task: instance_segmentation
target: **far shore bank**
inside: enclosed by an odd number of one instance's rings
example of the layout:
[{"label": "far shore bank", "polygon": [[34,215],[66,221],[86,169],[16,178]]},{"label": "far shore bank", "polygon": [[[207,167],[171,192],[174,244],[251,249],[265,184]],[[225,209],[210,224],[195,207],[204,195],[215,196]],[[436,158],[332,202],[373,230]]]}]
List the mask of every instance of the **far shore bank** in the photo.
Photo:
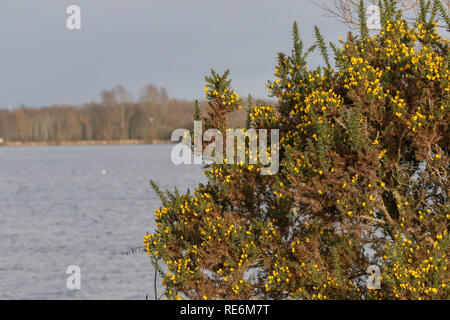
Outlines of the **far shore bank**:
[{"label": "far shore bank", "polygon": [[12,141],[8,141],[0,143],[0,147],[25,147],[48,146],[85,146],[108,145],[135,145],[152,144],[154,145],[169,144],[173,142],[169,140],[160,140],[156,139],[154,140],[93,140],[71,141],[60,141],[38,142],[32,142]]}]

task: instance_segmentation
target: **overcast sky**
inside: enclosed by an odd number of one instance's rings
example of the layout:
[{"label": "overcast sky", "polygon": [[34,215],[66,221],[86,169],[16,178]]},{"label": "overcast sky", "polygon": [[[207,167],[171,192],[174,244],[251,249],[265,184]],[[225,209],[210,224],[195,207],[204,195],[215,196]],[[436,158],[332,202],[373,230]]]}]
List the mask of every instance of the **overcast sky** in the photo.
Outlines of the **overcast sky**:
[{"label": "overcast sky", "polygon": [[[21,105],[38,106],[53,104],[80,104],[98,99],[100,91],[120,84],[136,96],[140,89],[147,84],[166,87],[170,96],[192,99],[203,98],[204,77],[212,67],[221,72],[230,68],[234,87],[241,96],[249,94],[261,98],[268,96],[264,86],[267,80],[272,79],[277,51],[291,51],[291,26],[294,20],[298,20],[305,43],[309,45],[313,42],[313,29],[315,24],[319,25],[327,41],[335,41],[349,29],[334,19],[325,16],[325,12],[307,0],[149,0],[0,0],[0,108],[13,108]],[[70,30],[66,29],[67,7],[72,4],[80,5],[82,30]],[[320,57],[314,55],[309,63],[313,66],[320,62]]]}]

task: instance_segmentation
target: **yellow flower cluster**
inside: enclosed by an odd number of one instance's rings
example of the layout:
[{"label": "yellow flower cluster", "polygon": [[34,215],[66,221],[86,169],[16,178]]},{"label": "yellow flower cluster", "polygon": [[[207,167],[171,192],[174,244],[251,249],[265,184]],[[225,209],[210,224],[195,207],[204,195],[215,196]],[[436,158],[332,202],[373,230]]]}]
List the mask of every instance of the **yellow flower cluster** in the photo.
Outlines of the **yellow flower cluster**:
[{"label": "yellow flower cluster", "polygon": [[240,99],[238,94],[234,92],[227,89],[226,88],[222,94],[219,93],[218,88],[214,89],[207,86],[205,88],[205,98],[208,99],[215,100],[219,100],[221,105],[225,107],[234,107],[237,109],[242,109],[242,106],[240,104]]},{"label": "yellow flower cluster", "polygon": [[272,106],[255,106],[250,114],[250,118],[255,122],[262,123],[271,123],[279,121],[280,117],[276,113],[276,108]]},{"label": "yellow flower cluster", "polygon": [[[443,278],[438,278],[438,275],[448,275],[448,239],[447,230],[444,233],[437,236],[433,244],[432,248],[419,244],[412,239],[396,235],[397,242],[393,244],[388,244],[389,252],[389,256],[385,256],[388,260],[388,268],[383,272],[385,279],[388,283],[393,282],[392,294],[394,298],[411,299],[423,300],[424,299],[433,299],[437,294],[444,294],[449,291],[450,280],[448,276]],[[445,244],[445,248],[441,248],[440,242]],[[426,257],[417,261],[420,256]]]}]

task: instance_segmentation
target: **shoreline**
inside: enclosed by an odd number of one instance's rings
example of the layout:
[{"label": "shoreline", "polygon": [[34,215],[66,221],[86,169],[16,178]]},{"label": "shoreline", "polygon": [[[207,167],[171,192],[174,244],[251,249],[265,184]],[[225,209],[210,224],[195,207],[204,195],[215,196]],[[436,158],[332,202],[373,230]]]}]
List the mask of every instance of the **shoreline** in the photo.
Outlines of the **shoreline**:
[{"label": "shoreline", "polygon": [[9,141],[0,143],[0,147],[28,147],[51,146],[90,146],[113,145],[145,145],[143,144],[155,145],[170,144],[174,142],[167,140],[161,140],[157,139],[151,140],[140,140],[134,139],[136,140],[92,140],[70,141],[62,141],[40,142],[33,142],[13,141]]}]

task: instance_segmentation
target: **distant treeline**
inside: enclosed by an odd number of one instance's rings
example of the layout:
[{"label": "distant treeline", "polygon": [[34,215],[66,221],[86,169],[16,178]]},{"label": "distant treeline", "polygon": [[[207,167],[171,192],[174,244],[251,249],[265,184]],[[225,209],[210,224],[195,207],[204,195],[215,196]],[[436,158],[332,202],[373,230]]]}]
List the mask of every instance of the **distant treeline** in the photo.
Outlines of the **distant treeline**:
[{"label": "distant treeline", "polygon": [[191,128],[193,121],[193,102],[171,98],[164,88],[160,89],[152,85],[148,85],[141,92],[137,100],[120,85],[111,90],[100,92],[100,102],[87,103],[82,106],[59,105],[37,108],[22,107],[14,110],[0,110],[0,141],[9,142],[19,141],[24,142],[48,142],[98,140],[108,141],[121,140],[142,140],[149,141],[170,139],[170,134],[174,128]]}]

